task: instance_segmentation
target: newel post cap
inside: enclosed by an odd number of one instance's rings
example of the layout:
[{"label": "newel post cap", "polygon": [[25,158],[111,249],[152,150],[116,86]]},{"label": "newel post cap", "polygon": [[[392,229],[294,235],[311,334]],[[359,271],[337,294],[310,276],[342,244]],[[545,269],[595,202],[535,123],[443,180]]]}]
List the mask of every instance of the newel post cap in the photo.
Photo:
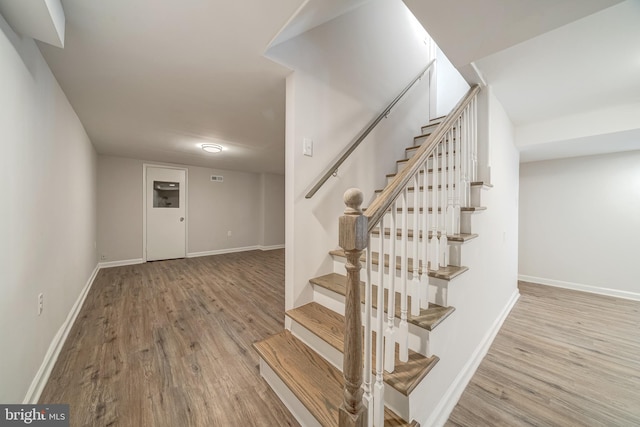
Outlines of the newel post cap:
[{"label": "newel post cap", "polygon": [[344,214],[349,215],[356,215],[362,213],[361,206],[363,202],[363,194],[361,190],[357,188],[349,188],[344,194],[343,199],[346,206]]},{"label": "newel post cap", "polygon": [[362,250],[367,247],[368,239],[368,219],[362,213],[361,207],[363,200],[363,192],[356,188],[351,188],[344,193],[344,201],[346,205],[344,215],[339,218],[339,244],[345,251]]}]

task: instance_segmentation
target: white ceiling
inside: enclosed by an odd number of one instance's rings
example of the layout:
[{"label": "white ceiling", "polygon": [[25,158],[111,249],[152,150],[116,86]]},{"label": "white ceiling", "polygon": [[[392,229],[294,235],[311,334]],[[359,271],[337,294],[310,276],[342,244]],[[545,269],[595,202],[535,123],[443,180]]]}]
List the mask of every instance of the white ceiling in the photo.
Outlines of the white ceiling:
[{"label": "white ceiling", "polygon": [[[39,42],[40,49],[84,125],[99,153],[160,161],[246,171],[284,173],[284,120],[285,78],[290,70],[266,58],[263,53],[271,43],[279,43],[370,0],[292,0],[231,2],[218,0],[192,0],[180,2],[149,0],[61,0],[66,16],[66,42],[63,50]],[[608,104],[640,103],[640,25],[640,0],[458,0],[454,3],[434,0],[404,0],[458,69],[469,80],[478,79],[474,66],[483,74],[517,127],[565,114],[575,114]],[[216,156],[202,152],[198,144],[217,141],[226,149]],[[596,144],[578,144],[579,137],[562,148],[572,147],[576,156],[582,154],[579,148]],[[541,144],[545,156],[553,156],[553,145]],[[526,145],[529,154],[536,149],[531,143]]]},{"label": "white ceiling", "polygon": [[640,1],[632,1],[619,4],[506,49],[475,61],[478,68],[491,85],[515,125],[527,124],[551,118],[633,102],[640,102]]},{"label": "white ceiling", "polygon": [[[236,170],[284,173],[284,122],[285,78],[289,70],[264,57],[262,52],[303,2],[303,0],[281,0],[265,2],[261,0],[227,1],[196,0],[184,1],[130,0],[62,0],[67,23],[65,49],[60,49],[41,43],[39,47],[83,124],[99,153]],[[198,147],[202,142],[219,142],[226,149],[218,155],[206,154]]]},{"label": "white ceiling", "polygon": [[[528,161],[640,149],[640,116],[635,119],[635,130],[630,130],[629,121],[619,128],[585,136],[585,131],[576,129],[574,138],[562,123],[562,117],[571,117],[566,122],[577,123],[576,117],[584,116],[583,128],[600,128],[585,120],[593,118],[595,111],[620,110],[619,106],[639,105],[634,109],[640,111],[640,0],[516,0],[458,0],[455,7],[433,0],[405,0],[452,62],[469,81],[479,82],[481,76],[490,85],[516,127],[516,136],[525,132],[518,132],[519,127],[526,127],[527,141],[521,141],[516,137],[516,143],[522,150],[521,161]],[[616,117],[602,114],[598,120],[616,122]],[[532,144],[531,135],[537,136],[538,144]],[[555,127],[549,125],[550,119],[557,123]]]}]

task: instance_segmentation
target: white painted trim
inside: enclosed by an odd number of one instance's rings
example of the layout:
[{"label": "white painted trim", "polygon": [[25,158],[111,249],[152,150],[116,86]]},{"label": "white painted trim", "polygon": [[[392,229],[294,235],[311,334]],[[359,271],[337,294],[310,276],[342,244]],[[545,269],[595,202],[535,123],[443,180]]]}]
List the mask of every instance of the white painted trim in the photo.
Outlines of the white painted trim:
[{"label": "white painted trim", "polygon": [[151,167],[155,168],[159,168],[181,170],[185,171],[185,219],[186,222],[185,227],[185,256],[188,257],[188,247],[189,223],[188,208],[189,204],[188,193],[188,168],[186,167],[162,165],[159,164],[143,163],[143,177],[142,181],[143,189],[143,198],[142,202],[143,206],[143,231],[142,254],[143,263],[147,261],[147,168]]},{"label": "white painted trim", "polygon": [[285,248],[285,244],[281,244],[279,245],[261,246],[259,246],[259,249],[263,251],[266,251],[279,249],[283,249]]},{"label": "white painted trim", "polygon": [[255,246],[240,247],[234,248],[230,248],[215,250],[199,252],[187,253],[187,258],[191,258],[207,256],[223,254],[232,253],[242,252],[255,250],[259,250],[262,248],[256,244]]},{"label": "white painted trim", "polygon": [[468,361],[445,393],[436,407],[426,422],[419,424],[430,426],[443,426],[446,422],[461,396],[489,349],[498,332],[520,296],[518,289],[516,289],[501,313],[496,319]]},{"label": "white painted trim", "polygon": [[116,261],[100,262],[98,265],[100,269],[105,268],[124,266],[131,265],[141,264],[145,262],[142,258],[138,258],[140,259],[136,259],[122,260]]},{"label": "white painted trim", "polygon": [[281,379],[275,371],[260,357],[260,373],[261,375],[292,414],[301,425],[307,427],[321,427],[319,422]]},{"label": "white painted trim", "polygon": [[632,300],[640,301],[640,293],[631,292],[608,288],[575,283],[524,275],[519,275],[518,280],[544,285],[580,291],[596,294]]},{"label": "white painted trim", "polygon": [[97,264],[90,277],[86,283],[68,314],[66,319],[52,340],[46,353],[42,363],[33,380],[23,400],[23,404],[36,404],[48,380],[59,355],[84,302],[89,291],[100,269]]}]

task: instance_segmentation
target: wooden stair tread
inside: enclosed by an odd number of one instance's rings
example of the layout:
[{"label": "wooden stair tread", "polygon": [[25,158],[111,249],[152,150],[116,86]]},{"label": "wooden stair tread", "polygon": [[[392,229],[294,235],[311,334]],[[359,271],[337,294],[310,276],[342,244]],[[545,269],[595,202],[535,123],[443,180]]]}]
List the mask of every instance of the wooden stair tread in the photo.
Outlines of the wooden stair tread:
[{"label": "wooden stair tread", "polygon": [[490,188],[493,188],[493,184],[483,181],[475,181],[470,183],[470,186],[478,186]]},{"label": "wooden stair tread", "polygon": [[[318,421],[323,426],[338,426],[338,409],[342,402],[344,380],[341,372],[301,341],[294,337],[290,332],[286,330],[254,344],[254,347],[260,356],[271,368],[291,391]],[[399,418],[396,414],[385,407],[385,426],[414,426]]]},{"label": "wooden stair tread", "polygon": [[[447,234],[447,240],[450,242],[458,242],[463,243],[478,237],[478,234],[466,233],[461,233],[459,234]],[[371,231],[371,235],[379,235],[380,233],[379,227],[378,227]],[[390,228],[386,227],[384,232],[385,236],[389,237],[391,233]],[[396,237],[402,237],[402,229],[398,228],[396,232]],[[413,230],[407,230],[408,237],[413,239]],[[433,235],[433,231],[428,231],[428,238],[431,239]],[[423,234],[421,230],[419,233],[419,238],[422,239]],[[440,237],[441,233],[439,231],[436,235]]]},{"label": "wooden stair tread", "polygon": [[[476,206],[461,206],[460,209],[461,212],[474,212],[483,211],[487,209],[486,207]],[[407,213],[413,213],[416,209],[412,207],[407,208]],[[403,213],[403,207],[397,207],[396,210],[397,213]],[[420,213],[424,212],[424,208],[420,207],[419,210]],[[433,208],[429,207],[428,211],[429,213],[433,212]],[[442,212],[442,208],[438,208],[438,212]],[[365,213],[367,210],[367,208],[362,209]],[[388,212],[392,211],[390,207],[387,211]]]},{"label": "wooden stair tread", "polygon": [[[450,265],[446,267],[441,267],[437,270],[428,269],[427,273],[429,277],[432,277],[445,280],[451,280],[461,274],[468,270],[468,267],[462,266],[454,266]],[[344,251],[345,250],[339,249],[329,251],[330,255],[346,258]],[[378,252],[372,252],[372,265],[379,265]],[[413,259],[408,257],[407,268],[409,272],[413,272]],[[384,266],[388,268],[389,266],[389,258],[388,254],[385,254]],[[396,270],[402,269],[399,262],[400,256],[396,256]],[[366,260],[365,253],[361,257],[361,261],[363,264]],[[420,274],[422,271],[422,265],[420,263],[418,270]]]},{"label": "wooden stair tread", "polygon": [[[344,354],[344,317],[317,303],[313,302],[286,312],[288,316],[312,332],[340,352]],[[399,346],[396,344],[395,369],[393,373],[384,372],[384,381],[403,395],[408,396],[439,360],[438,356],[426,357],[409,349],[409,361],[404,363],[399,360]],[[375,349],[376,335],[373,331],[372,348]],[[375,353],[372,363],[372,370],[375,375]]]},{"label": "wooden stair tread", "polygon": [[[419,316],[412,316],[409,311],[407,320],[408,322],[426,330],[431,331],[436,327],[456,309],[453,307],[445,307],[435,304],[429,303],[429,308],[420,310]],[[319,286],[344,296],[346,295],[346,276],[335,273],[329,273],[329,274],[317,277],[310,280],[311,283]],[[396,291],[395,306],[395,317],[400,319],[400,312],[401,302],[400,293]],[[372,285],[372,306],[376,309],[378,308],[377,293],[377,285]],[[384,289],[384,311],[387,312],[388,293],[388,289]],[[361,303],[364,304],[365,295],[364,288],[364,282],[361,281]],[[410,307],[411,298],[409,295],[407,307]]]}]

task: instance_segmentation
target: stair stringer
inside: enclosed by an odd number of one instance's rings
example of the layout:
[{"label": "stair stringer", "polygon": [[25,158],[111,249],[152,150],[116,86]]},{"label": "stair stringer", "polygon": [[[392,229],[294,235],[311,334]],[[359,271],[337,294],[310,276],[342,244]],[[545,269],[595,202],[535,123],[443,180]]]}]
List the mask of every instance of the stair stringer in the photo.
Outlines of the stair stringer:
[{"label": "stair stringer", "polygon": [[[518,290],[505,292],[496,290],[496,286],[505,286],[501,273],[497,274],[495,270],[500,263],[500,252],[495,249],[503,245],[503,225],[500,221],[495,198],[504,197],[489,189],[482,189],[482,205],[487,207],[487,211],[470,214],[471,231],[479,235],[472,244],[464,245],[463,250],[464,263],[470,269],[446,287],[448,304],[457,309],[446,321],[449,334],[432,336],[432,345],[438,348],[440,361],[428,375],[429,383],[421,382],[414,391],[421,404],[412,407],[410,417],[422,425],[435,426],[444,425],[449,415],[487,351],[504,320],[519,297]],[[501,199],[497,204],[504,203]]]}]

